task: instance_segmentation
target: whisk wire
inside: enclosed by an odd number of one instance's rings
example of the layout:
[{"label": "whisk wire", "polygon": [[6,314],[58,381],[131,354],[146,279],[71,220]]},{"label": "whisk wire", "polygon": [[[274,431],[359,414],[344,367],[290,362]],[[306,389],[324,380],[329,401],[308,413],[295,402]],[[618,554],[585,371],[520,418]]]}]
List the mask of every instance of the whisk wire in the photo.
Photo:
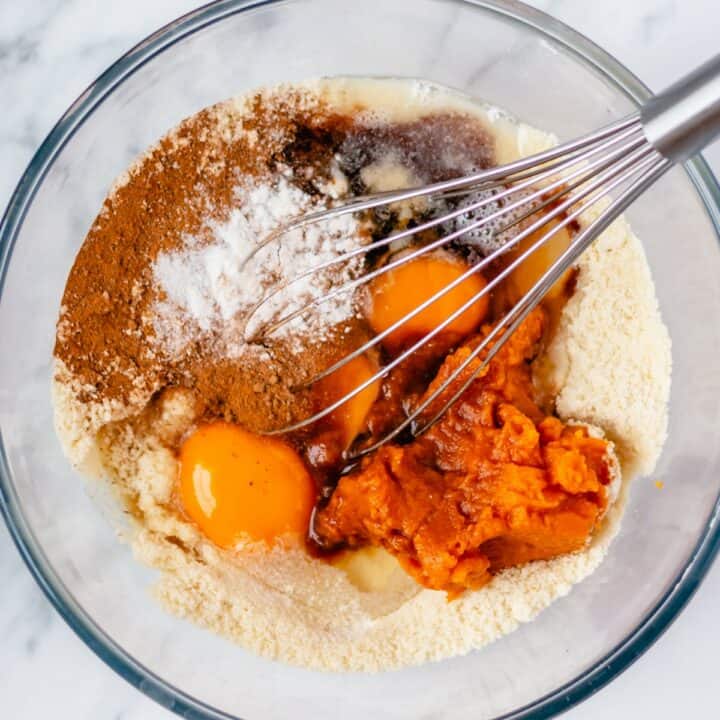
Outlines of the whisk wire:
[{"label": "whisk wire", "polygon": [[[523,297],[501,320],[460,365],[404,420],[391,431],[371,445],[351,454],[349,459],[355,459],[373,451],[398,436],[410,425],[413,436],[417,437],[432,427],[463,394],[482,371],[502,348],[512,334],[538,304],[548,289],[558,281],[567,267],[573,263],[599,234],[642,193],[648,183],[654,182],[672,165],[669,161],[657,154],[642,166],[650,165],[646,171],[629,186],[602,214],[586,227]],[[459,378],[465,370],[488,346],[505,327],[505,331],[489,350],[485,358],[428,422],[420,427],[413,427],[418,417]],[[626,176],[617,179],[602,194],[603,198],[616,187],[626,181]]]},{"label": "whisk wire", "polygon": [[[551,220],[563,214],[573,205],[594,191],[606,181],[644,155],[652,152],[652,148],[642,148],[626,158],[620,166],[599,176],[580,193],[561,204],[520,232],[505,244],[477,262],[457,278],[446,285],[384,330],[376,334],[364,344],[312,378],[305,384],[309,386],[333,373],[355,358],[365,353],[446,294],[538,230]],[[525,258],[523,254],[495,277],[479,292],[434,328],[429,335],[423,336],[422,341],[427,342],[453,322],[515,270]],[[555,234],[575,220],[593,203],[590,203],[573,212],[548,231],[528,252],[528,256],[552,238]],[[391,363],[379,371],[377,380],[395,366]],[[410,348],[407,355],[422,347],[422,343]],[[354,395],[347,395],[349,400]]]},{"label": "whisk wire", "polygon": [[[300,315],[411,260],[476,231],[484,232],[483,240],[502,240],[490,252],[407,314],[308,381],[305,386],[314,384],[373,348],[407,322],[489,264],[533,234],[529,247],[520,247],[507,264],[470,298],[379,370],[329,406],[300,421],[269,433],[273,435],[297,430],[323,418],[390,373],[495,288],[559,232],[600,202],[604,203],[537,279],[489,330],[462,361],[398,425],[368,446],[346,453],[351,460],[377,449],[409,428],[414,437],[430,429],[463,394],[542,299],[602,231],[673,164],[688,159],[720,134],[720,55],[718,55],[643,106],[640,111],[583,136],[519,160],[464,176],[423,186],[369,195],[294,219],[269,234],[243,261],[243,267],[268,244],[309,224],[421,198],[437,201],[463,195],[469,199],[444,214],[438,213],[421,224],[340,254],[285,283],[261,300],[249,313],[248,323],[264,304],[295,282],[375,249],[389,248],[417,234],[439,228],[443,235],[363,275],[352,279],[292,311],[280,310],[253,337],[264,337]],[[506,234],[515,226],[520,230],[509,238]],[[479,360],[476,367],[463,376],[473,362]],[[428,412],[437,403],[440,409]],[[450,398],[442,402],[445,392]]]},{"label": "whisk wire", "polygon": [[[356,358],[372,350],[401,327],[509,251],[517,251],[486,284],[403,351],[341,397],[307,417],[265,434],[278,436],[316,423],[391,373],[496,288],[551,239],[618,188],[624,188],[589,224],[585,225],[522,297],[494,324],[463,361],[394,428],[368,446],[347,454],[350,460],[375,450],[408,429],[414,437],[431,428],[468,388],[555,283],[588,246],[649,184],[653,182],[673,164],[648,141],[640,113],[613,123],[593,133],[512,163],[429,185],[361,197],[339,207],[331,207],[290,221],[266,237],[242,262],[245,266],[259,251],[282,238],[285,233],[337,217],[422,198],[437,201],[464,194],[468,199],[447,212],[439,213],[417,225],[340,253],[276,287],[256,304],[246,317],[245,334],[249,341],[265,338],[296,318],[403,265],[476,232],[483,232],[492,249],[455,278],[393,323],[301,385],[306,388],[331,375]],[[250,333],[250,326],[264,306],[296,282],[366,254],[370,250],[398,247],[402,241],[440,228],[439,237],[389,258],[388,262],[350,279],[294,309],[277,311]],[[427,420],[428,409],[441,402],[446,394],[450,396]],[[479,365],[468,373],[468,367],[480,357]],[[528,238],[531,242],[527,248],[518,245]]]},{"label": "whisk wire", "polygon": [[[670,164],[662,158],[654,158],[643,175],[639,178],[608,208],[606,212],[587,227],[523,297],[473,352],[467,362],[456,370],[437,390],[433,397],[428,398],[427,407],[459,377],[470,362],[477,357],[494,338],[491,334],[506,326],[507,321],[511,321],[500,338],[492,347],[480,366],[475,370],[470,375],[434,416],[423,426],[414,430],[414,436],[420,435],[434,425],[442,416],[461,396],[508,340],[511,335],[537,305],[549,288],[558,281],[568,264],[574,263],[597,235],[605,229],[633,200],[642,189],[647,179],[661,176]],[[426,408],[419,408],[417,414],[408,418],[411,424]],[[624,177],[617,184],[624,182]]]},{"label": "whisk wire", "polygon": [[580,161],[584,163],[591,157],[609,150],[613,146],[634,135],[639,140],[645,140],[639,122],[630,126],[615,136],[606,139],[583,150],[575,150],[558,159],[543,163],[529,169],[508,174],[505,180],[499,180],[483,184],[482,182],[458,189],[444,191],[432,196],[445,198],[463,194],[484,188],[501,186],[527,179],[534,179],[535,182],[528,183],[530,186],[539,182],[546,176],[561,174],[566,169],[575,165]]},{"label": "whisk wire", "polygon": [[[495,235],[505,232],[582,184],[597,171],[609,167],[615,159],[646,143],[641,135],[630,140],[598,160],[586,162],[579,168],[564,175],[547,185],[459,229],[425,245],[358,278],[351,280],[321,296],[313,299],[248,337],[249,341],[268,336],[296,318],[344,293],[348,292],[399,266],[441,247],[499,218],[534,202],[556,188],[564,190],[531,208],[497,231]],[[377,249],[432,228],[456,218],[474,212],[491,203],[500,201],[533,186],[537,182],[556,175],[558,170],[546,170],[535,178],[507,188],[501,192],[452,211],[439,218],[434,218],[424,223],[373,243],[373,249]],[[246,327],[263,306],[296,282],[330,267],[347,261],[358,255],[366,253],[369,248],[361,246],[311,268],[279,286],[252,308],[246,319]],[[639,128],[633,128],[613,140],[613,144],[638,132]],[[612,145],[607,140],[600,148],[604,150]],[[587,176],[574,183],[567,182],[583,175]],[[563,170],[571,168],[574,163],[564,163]],[[508,243],[504,249],[510,249],[514,243]],[[586,158],[593,155],[594,151],[586,154]]]},{"label": "whisk wire", "polygon": [[[515,245],[585,198],[585,202],[573,210],[505,268],[481,290],[411,346],[345,395],[313,415],[293,424],[268,433],[272,435],[285,433],[303,428],[327,416],[374,383],[381,379],[441,332],[501,282],[560,230],[575,220],[592,205],[615,188],[648,166],[658,164],[660,156],[648,145],[638,148],[616,165],[607,168],[590,182],[582,181],[585,185],[578,194],[572,196],[508,241],[508,245]],[[367,452],[395,437],[416,419],[432,401],[453,382],[465,368],[492,340],[523,306],[534,289],[540,287],[546,277],[547,272],[531,290],[496,326],[471,356],[442,386],[393,431],[362,452]],[[448,291],[447,286],[385,330],[307,382],[310,385],[333,373],[355,358],[369,350]],[[502,253],[507,251],[507,246],[502,246],[469,269],[453,282],[455,286],[477,272]],[[597,227],[594,223],[572,242],[571,247],[575,247],[580,240],[589,236],[588,230]],[[561,266],[568,253],[567,250],[553,265],[551,270]],[[536,301],[523,315],[523,319],[537,303]],[[418,431],[423,432],[430,424]]]},{"label": "whisk wire", "polygon": [[611,143],[621,140],[628,135],[642,130],[640,115],[636,113],[606,126],[584,137],[558,145],[536,154],[505,165],[484,170],[459,178],[439,182],[417,188],[381,192],[353,199],[342,206],[317,211],[292,219],[267,235],[265,239],[254,248],[242,262],[241,269],[245,267],[262,249],[279,237],[289,232],[326,219],[330,217],[338,217],[351,213],[357,213],[384,205],[410,200],[426,195],[430,196],[457,189],[483,186],[492,181],[501,184],[521,172],[527,172],[526,178],[536,175],[548,169],[547,163],[561,157],[560,164],[582,155],[588,156],[598,144],[609,138]]}]

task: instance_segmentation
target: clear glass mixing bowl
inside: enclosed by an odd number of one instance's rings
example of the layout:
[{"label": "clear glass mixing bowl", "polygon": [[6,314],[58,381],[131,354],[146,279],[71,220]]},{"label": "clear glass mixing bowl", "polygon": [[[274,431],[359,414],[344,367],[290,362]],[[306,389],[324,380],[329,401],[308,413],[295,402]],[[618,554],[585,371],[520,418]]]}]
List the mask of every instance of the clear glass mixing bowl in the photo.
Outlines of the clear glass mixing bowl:
[{"label": "clear glass mixing bowl", "polygon": [[670,434],[655,477],[635,481],[621,532],[600,570],[535,620],[483,651],[437,664],[377,675],[315,673],[262,660],[215,636],[165,614],[148,595],[153,573],[137,565],[100,508],[113,509],[98,486],[88,487],[69,469],[54,435],[49,394],[50,362],[57,309],[70,265],[113,180],[138,153],[184,117],[217,100],[265,84],[320,75],[382,75],[424,77],[488,99],[533,124],[567,138],[623,115],[648,96],[648,90],[616,61],[569,28],[514,1],[410,0],[301,0],[242,2],[230,0],[202,8],[157,32],[110,67],[64,115],[31,162],[4,217],[0,239],[0,355],[0,503],[11,532],[31,571],[63,617],[99,656],[142,691],[187,718],[433,718],[548,717],[598,689],[642,653],[675,616],[697,586],[717,549],[720,478],[720,273],[718,187],[701,159],[671,172],[629,211],[630,220],[645,244],[663,312],[675,345]]}]

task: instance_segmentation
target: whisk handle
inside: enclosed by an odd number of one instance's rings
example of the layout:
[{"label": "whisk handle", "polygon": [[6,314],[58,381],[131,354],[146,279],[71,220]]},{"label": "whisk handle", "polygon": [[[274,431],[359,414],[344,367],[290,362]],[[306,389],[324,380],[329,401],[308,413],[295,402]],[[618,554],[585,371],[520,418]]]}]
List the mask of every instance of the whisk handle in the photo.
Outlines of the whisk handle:
[{"label": "whisk handle", "polygon": [[682,162],[697,153],[720,134],[720,53],[700,67],[648,101],[641,110],[641,119],[646,138],[662,155],[674,162]]}]

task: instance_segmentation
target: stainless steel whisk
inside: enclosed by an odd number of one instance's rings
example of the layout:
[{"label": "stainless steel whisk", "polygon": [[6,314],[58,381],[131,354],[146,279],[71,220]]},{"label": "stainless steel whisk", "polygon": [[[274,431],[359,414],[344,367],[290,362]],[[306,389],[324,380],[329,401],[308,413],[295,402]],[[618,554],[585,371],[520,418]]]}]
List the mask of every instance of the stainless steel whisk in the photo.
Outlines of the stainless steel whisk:
[{"label": "stainless steel whisk", "polygon": [[[467,194],[469,202],[446,214],[342,254],[307,271],[276,288],[256,305],[251,316],[293,283],[373,250],[387,246],[462,217],[469,218],[466,224],[336,288],[254,331],[251,339],[265,338],[293,319],[397,267],[475,231],[494,227],[493,237],[508,237],[507,241],[469,267],[465,273],[382,332],[307,382],[309,387],[372,348],[414,316],[526,238],[546,228],[546,232],[495,276],[484,288],[432,330],[344,396],[313,415],[298,422],[268,433],[274,435],[297,430],[325,417],[403,362],[494,288],[560,230],[576,220],[592,206],[618,190],[594,220],[573,237],[567,248],[437,389],[421,402],[397,427],[352,457],[375,450],[408,428],[415,437],[429,428],[454,404],[532,310],[594,240],[623,211],[674,164],[690,158],[720,133],[720,54],[648,102],[638,112],[587,135],[515,162],[462,177],[415,188],[364,196],[337,207],[299,217],[277,229],[256,248],[253,255],[289,231],[333,218],[419,198],[436,199]],[[465,370],[486,348],[490,348],[480,364],[430,419],[419,422],[425,410],[461,376]],[[507,236],[507,231],[520,225],[518,234]]]}]

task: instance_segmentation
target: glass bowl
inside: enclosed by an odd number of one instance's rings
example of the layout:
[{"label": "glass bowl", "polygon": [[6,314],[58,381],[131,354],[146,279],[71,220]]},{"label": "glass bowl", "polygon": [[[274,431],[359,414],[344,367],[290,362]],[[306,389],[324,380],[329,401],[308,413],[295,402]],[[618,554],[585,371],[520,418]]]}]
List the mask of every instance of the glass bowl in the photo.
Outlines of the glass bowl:
[{"label": "glass bowl", "polygon": [[565,139],[626,114],[650,93],[620,64],[576,32],[516,1],[444,0],[300,0],[244,2],[229,0],[202,8],[157,32],[114,64],[66,112],[32,160],[9,205],[0,235],[0,430],[0,486],[2,510],[18,548],[40,585],[67,622],[104,661],[149,696],[187,718],[434,718],[549,717],[594,692],[639,656],[677,614],[699,583],[717,549],[720,470],[720,272],[718,188],[702,159],[674,169],[627,213],[646,248],[663,313],[675,345],[670,434],[655,477],[635,480],[621,531],[600,569],[532,622],[480,652],[442,662],[378,675],[316,673],[260,659],[224,640],[163,613],[147,593],[154,574],[135,562],[105,516],[114,509],[99,485],[86,485],[71,470],[54,435],[49,390],[54,325],[66,276],[81,243],[115,177],[145,148],[181,119],[215,101],[266,84],[321,75],[420,76],[486,99]]}]

